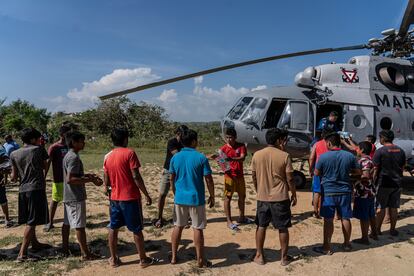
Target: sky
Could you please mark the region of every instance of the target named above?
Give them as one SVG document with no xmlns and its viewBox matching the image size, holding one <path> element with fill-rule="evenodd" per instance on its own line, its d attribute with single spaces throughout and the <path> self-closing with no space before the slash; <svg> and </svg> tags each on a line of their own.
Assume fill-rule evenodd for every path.
<svg viewBox="0 0 414 276">
<path fill-rule="evenodd" d="M 55 0 L 0 0 L 0 98 L 7 98 L 7 102 L 19 99 L 26 100 L 51 112 L 80 112 L 98 104 L 98 96 L 159 80 L 223 65 L 284 53 L 329 47 L 338 47 L 366 43 L 371 37 L 379 37 L 382 30 L 399 27 L 408 0 L 345 0 L 298 0 L 284 1 L 262 0 L 211 0 L 207 1 L 191 0 L 162 1 L 118 0 L 59 1 Z M 279 86 L 293 85 L 295 75 L 307 67 L 333 62 L 346 62 L 352 56 L 369 54 L 368 50 L 324 54 L 280 60 L 217 73 L 183 81 L 139 92 L 128 96 L 136 102 L 144 101 L 164 107 L 171 120 L 184 122 L 189 121 L 216 121 L 223 117 L 239 97 L 251 91 Z"/>
</svg>

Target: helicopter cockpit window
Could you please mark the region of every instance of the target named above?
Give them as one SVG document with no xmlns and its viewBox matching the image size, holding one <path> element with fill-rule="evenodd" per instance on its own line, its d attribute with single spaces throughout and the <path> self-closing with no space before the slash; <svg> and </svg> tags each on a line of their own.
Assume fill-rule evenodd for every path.
<svg viewBox="0 0 414 276">
<path fill-rule="evenodd" d="M 290 102 L 286 107 L 280 121 L 279 120 L 278 127 L 283 128 L 295 130 L 308 130 L 308 115 L 309 111 L 308 107 L 308 103 L 304 102 Z"/>
<path fill-rule="evenodd" d="M 241 99 L 237 102 L 237 103 L 231 110 L 228 115 L 229 118 L 232 119 L 239 119 L 247 107 L 253 99 L 253 97 L 245 97 Z"/>
<path fill-rule="evenodd" d="M 243 122 L 247 124 L 253 125 L 259 128 L 259 121 L 262 117 L 266 110 L 266 105 L 267 107 L 268 100 L 263 98 L 256 98 L 253 102 L 249 107 L 242 119 Z"/>
</svg>

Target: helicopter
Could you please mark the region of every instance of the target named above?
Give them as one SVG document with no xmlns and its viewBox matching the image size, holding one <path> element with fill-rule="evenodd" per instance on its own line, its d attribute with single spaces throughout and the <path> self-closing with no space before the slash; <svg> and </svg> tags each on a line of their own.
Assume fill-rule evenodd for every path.
<svg viewBox="0 0 414 276">
<path fill-rule="evenodd" d="M 310 146 L 316 134 L 318 122 L 334 110 L 338 115 L 339 128 L 343 132 L 352 133 L 354 141 L 363 141 L 367 135 L 378 135 L 381 130 L 393 130 L 396 138 L 394 142 L 405 151 L 407 158 L 414 158 L 414 72 L 413 61 L 409 59 L 414 50 L 414 30 L 409 30 L 410 25 L 414 22 L 414 0 L 409 0 L 399 30 L 389 29 L 382 32 L 382 37 L 369 39 L 368 43 L 343 47 L 318 49 L 272 56 L 218 67 L 159 81 L 109 94 L 99 97 L 103 100 L 179 81 L 231 69 L 275 60 L 323 53 L 367 49 L 371 50 L 371 55 L 351 57 L 347 63 L 334 63 L 308 67 L 296 75 L 294 87 L 278 87 L 250 92 L 239 99 L 221 121 L 222 130 L 233 127 L 238 135 L 238 141 L 245 143 L 251 153 L 266 146 L 265 135 L 268 129 L 276 127 L 288 129 L 289 133 L 286 149 L 292 158 L 305 160 L 309 154 Z M 297 188 L 305 187 L 307 177 L 298 170 L 293 173 Z"/>
</svg>

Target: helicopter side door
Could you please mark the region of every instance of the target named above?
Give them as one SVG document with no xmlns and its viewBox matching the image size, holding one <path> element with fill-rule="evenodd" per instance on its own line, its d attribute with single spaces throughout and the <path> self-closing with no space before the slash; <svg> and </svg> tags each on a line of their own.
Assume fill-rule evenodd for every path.
<svg viewBox="0 0 414 276">
<path fill-rule="evenodd" d="M 308 101 L 294 100 L 289 100 L 286 105 L 284 111 L 278 124 L 278 127 L 286 129 L 290 132 L 289 133 L 288 141 L 286 146 L 287 150 L 291 155 L 293 157 L 303 158 L 305 156 L 309 153 L 310 144 L 312 140 L 314 128 L 314 113 L 313 106 Z"/>
<path fill-rule="evenodd" d="M 345 131 L 349 132 L 353 136 L 353 140 L 357 142 L 364 141 L 367 135 L 372 135 L 376 132 L 374 111 L 374 107 L 368 106 L 349 105 L 345 105 Z"/>
</svg>

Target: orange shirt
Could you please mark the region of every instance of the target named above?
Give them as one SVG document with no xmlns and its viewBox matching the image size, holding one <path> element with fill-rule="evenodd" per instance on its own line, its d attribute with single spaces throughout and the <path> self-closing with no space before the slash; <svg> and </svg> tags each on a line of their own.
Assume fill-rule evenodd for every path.
<svg viewBox="0 0 414 276">
<path fill-rule="evenodd" d="M 104 163 L 104 171 L 109 177 L 110 182 L 112 190 L 111 193 L 111 200 L 124 201 L 135 200 L 140 199 L 141 195 L 139 189 L 135 183 L 132 172 L 131 170 L 136 169 L 140 167 L 140 163 L 136 154 L 132 149 L 126 148 L 118 147 L 120 148 L 115 148 L 105 156 Z"/>
<path fill-rule="evenodd" d="M 329 151 L 326 144 L 326 141 L 322 139 L 323 140 L 318 141 L 315 145 L 316 156 L 316 160 L 315 164 L 317 163 L 319 159 L 322 154 L 327 152 Z"/>
</svg>

